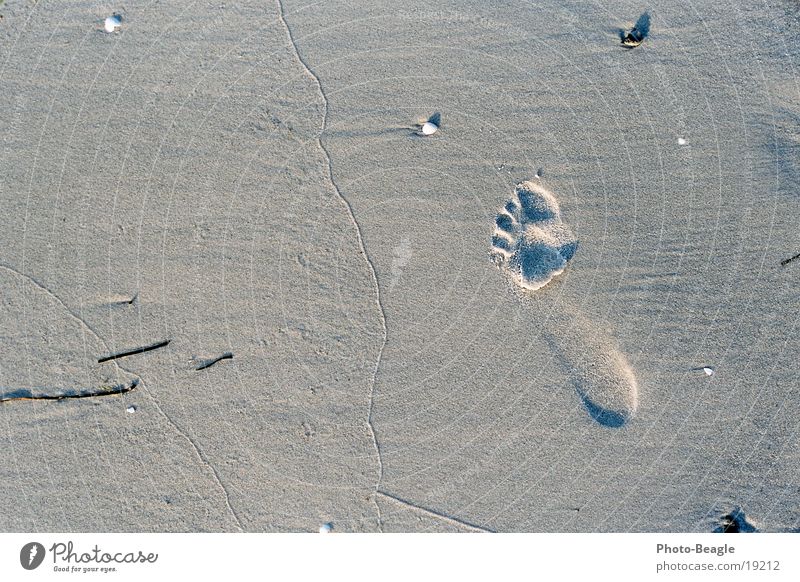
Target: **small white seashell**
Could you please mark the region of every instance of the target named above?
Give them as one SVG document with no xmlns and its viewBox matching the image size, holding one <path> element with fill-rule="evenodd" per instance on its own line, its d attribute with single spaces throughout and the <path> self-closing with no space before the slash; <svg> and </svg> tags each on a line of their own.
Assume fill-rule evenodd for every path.
<svg viewBox="0 0 800 582">
<path fill-rule="evenodd" d="M 115 14 L 110 16 L 105 19 L 104 26 L 106 32 L 111 33 L 115 32 L 121 25 L 122 20 L 120 15 Z"/>
<path fill-rule="evenodd" d="M 678 145 L 686 145 L 687 141 L 683 138 L 678 138 L 678 142 L 677 140 Z"/>
<path fill-rule="evenodd" d="M 703 369 L 704 373 L 708 376 L 713 376 L 715 372 L 713 368 L 709 367 L 703 367 Z"/>
<path fill-rule="evenodd" d="M 437 132 L 439 128 L 436 124 L 430 121 L 426 121 L 423 125 L 421 129 L 422 134 L 426 136 L 431 135 Z"/>
<path fill-rule="evenodd" d="M 319 529 L 319 533 L 330 533 L 333 529 L 333 524 L 329 522 L 328 523 L 324 523 Z"/>
<path fill-rule="evenodd" d="M 136 412 L 137 408 L 133 405 L 131 405 L 126 408 L 127 412 L 132 414 Z"/>
</svg>

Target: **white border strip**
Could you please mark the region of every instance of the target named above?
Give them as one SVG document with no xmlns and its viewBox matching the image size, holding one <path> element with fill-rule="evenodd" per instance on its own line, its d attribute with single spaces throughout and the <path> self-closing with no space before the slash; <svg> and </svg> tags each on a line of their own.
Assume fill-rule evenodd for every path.
<svg viewBox="0 0 800 582">
<path fill-rule="evenodd" d="M 797 555 L 800 537 L 793 534 L 365 534 L 309 534 L 0 534 L 0 580 L 141 580 L 152 581 L 185 579 L 216 580 L 345 580 L 349 581 L 424 580 L 552 580 L 569 579 L 660 580 L 681 578 L 721 580 L 730 576 L 776 580 L 800 580 Z M 46 554 L 37 569 L 28 571 L 21 566 L 21 550 L 33 541 L 45 547 Z"/>
</svg>

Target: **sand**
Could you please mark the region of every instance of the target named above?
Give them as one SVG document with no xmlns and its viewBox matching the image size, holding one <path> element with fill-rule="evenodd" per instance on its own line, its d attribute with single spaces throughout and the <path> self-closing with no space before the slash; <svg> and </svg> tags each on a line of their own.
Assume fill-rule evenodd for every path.
<svg viewBox="0 0 800 582">
<path fill-rule="evenodd" d="M 0 450 L 0 531 L 318 531 L 327 523 L 334 531 L 714 531 L 734 519 L 745 530 L 785 532 L 800 529 L 798 262 L 780 263 L 800 252 L 800 88 L 797 75 L 800 21 L 797 2 L 618 2 L 612 7 L 582 2 L 368 2 L 107 3 L 7 1 L 0 6 L 0 201 L 3 209 L 0 233 Z M 566 230 L 540 225 L 548 281 L 523 288 L 497 261 L 493 246 L 498 214 L 526 181 L 550 193 Z M 649 33 L 635 49 L 621 46 L 620 29 L 630 30 L 647 8 Z M 98 363 L 105 356 L 168 340 L 165 346 Z M 437 112 L 438 131 L 421 137 L 421 124 Z M 105 33 L 105 18 L 120 14 L 119 29 Z M 91 394 L 132 385 L 119 394 Z"/>
</svg>

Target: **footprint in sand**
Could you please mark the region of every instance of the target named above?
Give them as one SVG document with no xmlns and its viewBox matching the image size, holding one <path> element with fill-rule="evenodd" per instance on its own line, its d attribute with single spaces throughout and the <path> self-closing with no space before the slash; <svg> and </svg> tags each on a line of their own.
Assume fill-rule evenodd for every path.
<svg viewBox="0 0 800 582">
<path fill-rule="evenodd" d="M 578 241 L 571 229 L 562 221 L 559 205 L 554 196 L 541 185 L 531 182 L 523 182 L 516 187 L 513 195 L 496 217 L 492 245 L 495 262 L 517 286 L 528 292 L 540 289 L 563 272 L 577 250 Z M 542 333 L 558 362 L 567 374 L 589 415 L 602 426 L 621 427 L 635 414 L 638 399 L 636 379 L 624 355 L 614 347 L 613 340 L 600 334 L 577 310 L 567 308 L 550 317 L 548 328 Z"/>
<path fill-rule="evenodd" d="M 577 249 L 577 240 L 571 230 L 561 221 L 559 205 L 553 195 L 541 187 L 530 182 L 524 182 L 516 187 L 513 198 L 507 202 L 504 208 L 496 217 L 496 230 L 493 239 L 493 247 L 503 268 L 515 283 L 527 290 L 537 290 L 562 273 Z"/>
</svg>

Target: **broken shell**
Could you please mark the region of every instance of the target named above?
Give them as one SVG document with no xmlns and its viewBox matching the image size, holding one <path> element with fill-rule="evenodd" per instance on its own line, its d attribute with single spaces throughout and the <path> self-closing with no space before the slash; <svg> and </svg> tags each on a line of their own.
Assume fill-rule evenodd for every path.
<svg viewBox="0 0 800 582">
<path fill-rule="evenodd" d="M 328 523 L 324 523 L 319 529 L 319 533 L 330 533 L 333 529 L 333 524 L 329 522 Z"/>
<path fill-rule="evenodd" d="M 104 28 L 107 33 L 112 33 L 116 31 L 121 25 L 121 16 L 115 14 L 106 18 L 104 24 Z"/>
</svg>

